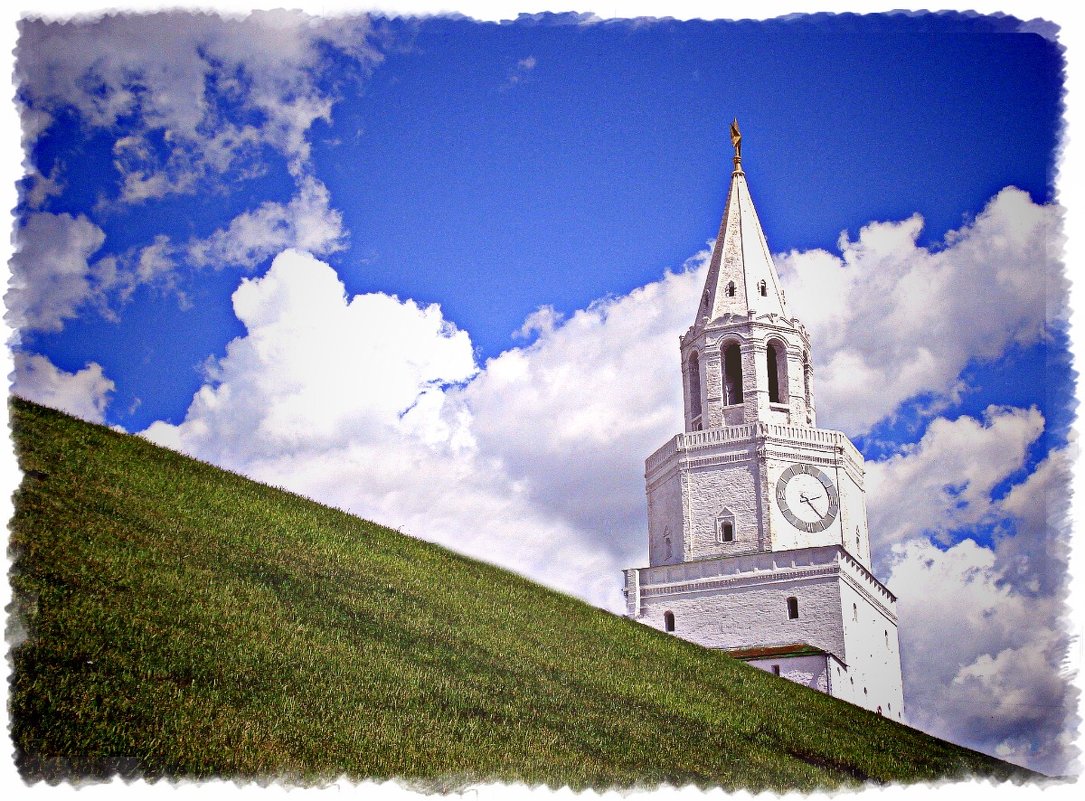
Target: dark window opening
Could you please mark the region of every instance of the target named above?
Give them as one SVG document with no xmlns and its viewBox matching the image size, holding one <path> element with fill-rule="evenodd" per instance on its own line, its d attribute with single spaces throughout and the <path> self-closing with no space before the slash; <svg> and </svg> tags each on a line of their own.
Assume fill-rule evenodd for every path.
<svg viewBox="0 0 1085 801">
<path fill-rule="evenodd" d="M 778 665 L 772 665 L 772 672 L 774 675 L 779 676 L 780 674 L 780 666 Z"/>
<path fill-rule="evenodd" d="M 726 297 L 734 297 L 736 290 L 735 283 L 732 281 L 727 283 L 726 290 Z"/>
<path fill-rule="evenodd" d="M 795 619 L 799 618 L 798 601 L 796 597 L 789 597 L 787 600 L 788 619 Z"/>
<path fill-rule="evenodd" d="M 664 613 L 664 619 L 665 631 L 669 632 L 673 632 L 675 629 L 675 618 L 673 612 L 669 611 Z"/>
<path fill-rule="evenodd" d="M 760 295 L 764 297 L 767 296 L 767 285 L 765 281 L 761 280 L 758 285 Z"/>
<path fill-rule="evenodd" d="M 732 522 L 728 521 L 724 521 L 721 525 L 721 540 L 724 542 L 732 542 L 734 539 L 734 527 Z"/>
<path fill-rule="evenodd" d="M 742 363 L 739 345 L 735 342 L 731 342 L 724 349 L 724 399 L 725 405 L 735 405 L 743 402 L 743 390 Z"/>
<path fill-rule="evenodd" d="M 691 416 L 695 418 L 700 416 L 702 412 L 701 397 L 701 383 L 700 376 L 699 359 L 695 351 L 691 356 L 689 362 L 689 384 Z"/>
<path fill-rule="evenodd" d="M 768 343 L 767 358 L 767 370 L 769 397 L 770 403 L 782 403 L 786 402 L 785 392 L 787 384 L 786 351 L 779 341 L 774 340 Z"/>
</svg>

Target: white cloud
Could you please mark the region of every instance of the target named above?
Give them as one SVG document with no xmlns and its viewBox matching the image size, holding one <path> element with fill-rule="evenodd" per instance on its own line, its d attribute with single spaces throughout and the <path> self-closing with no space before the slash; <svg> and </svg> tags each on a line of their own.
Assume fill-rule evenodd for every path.
<svg viewBox="0 0 1085 801">
<path fill-rule="evenodd" d="M 1015 522 L 1014 530 L 999 539 L 997 551 L 999 569 L 1005 583 L 1021 594 L 1060 597 L 1066 586 L 1071 519 L 1070 510 L 1072 458 L 1067 448 L 1050 453 L 1023 482 L 1015 485 L 998 504 L 1001 512 Z"/>
<path fill-rule="evenodd" d="M 30 210 L 39 210 L 48 198 L 62 194 L 64 187 L 63 183 L 59 178 L 61 170 L 60 166 L 55 166 L 48 175 L 44 175 L 33 165 L 28 165 L 27 172 L 20 187 L 22 200 Z"/>
<path fill-rule="evenodd" d="M 194 266 L 236 266 L 251 268 L 277 252 L 290 248 L 295 248 L 319 255 L 326 255 L 344 249 L 346 236 L 340 212 L 330 207 L 330 194 L 325 186 L 314 178 L 307 176 L 300 179 L 298 194 L 286 204 L 267 201 L 254 210 L 240 214 L 208 238 L 190 243 L 186 253 Z"/>
<path fill-rule="evenodd" d="M 152 285 L 176 294 L 182 307 L 190 305 L 178 271 L 180 266 L 252 269 L 277 252 L 294 247 L 323 256 L 344 249 L 347 237 L 340 212 L 330 207 L 330 193 L 322 183 L 310 177 L 300 179 L 298 194 L 287 203 L 265 202 L 252 211 L 242 213 L 207 238 L 180 245 L 161 233 L 151 243 L 101 258 L 92 264 L 89 259 L 104 244 L 104 233 L 85 217 L 41 212 L 30 215 L 17 235 L 21 248 L 12 263 L 13 281 L 7 300 L 16 327 L 52 331 L 62 330 L 65 320 L 76 316 L 84 303 L 91 302 L 107 318 L 116 319 L 115 307 L 128 301 L 140 285 Z"/>
<path fill-rule="evenodd" d="M 933 734 L 1051 773 L 1064 772 L 1075 753 L 1070 740 L 1075 694 L 1061 669 L 1068 642 L 1060 621 L 1061 603 L 1053 597 L 1039 598 L 1018 594 L 1002 580 L 996 552 L 967 539 L 943 551 L 928 541 L 915 540 L 896 549 L 889 585 L 897 590 L 906 709 L 909 723 Z"/>
<path fill-rule="evenodd" d="M 482 451 L 499 459 L 505 473 L 520 483 L 538 506 L 556 512 L 579 529 L 588 541 L 632 565 L 646 549 L 643 474 L 644 458 L 681 429 L 681 394 L 677 333 L 687 327 L 703 277 L 701 268 L 672 274 L 622 297 L 598 301 L 558 325 L 553 313 L 544 309 L 532 315 L 524 326 L 540 334 L 531 346 L 512 349 L 487 362 L 484 372 L 460 394 L 473 416 L 473 430 Z"/>
<path fill-rule="evenodd" d="M 507 81 L 503 88 L 507 89 L 529 79 L 538 62 L 534 55 L 529 55 L 518 60 L 514 66 L 508 72 Z"/>
<path fill-rule="evenodd" d="M 13 327 L 49 331 L 61 331 L 65 319 L 74 317 L 83 304 L 96 296 L 100 289 L 94 270 L 88 260 L 102 245 L 105 239 L 103 231 L 82 215 L 56 214 L 38 212 L 30 215 L 23 226 L 16 229 L 17 250 L 11 261 L 11 279 L 6 301 Z"/>
<path fill-rule="evenodd" d="M 1058 259 L 1061 242 L 1058 207 L 1035 205 L 1024 191 L 1009 187 L 998 193 L 972 223 L 948 235 L 943 249 L 929 249 L 915 244 L 923 223 L 918 215 L 902 222 L 872 223 L 864 227 L 854 243 L 842 235 L 840 258 L 820 250 L 776 256 L 792 311 L 810 329 L 815 360 L 819 423 L 854 433 L 864 432 L 908 399 L 927 392 L 941 397 L 958 390 L 958 377 L 970 359 L 989 360 L 1001 355 L 1010 343 L 1031 343 L 1042 337 L 1049 319 L 1064 315 L 1065 279 Z"/>
<path fill-rule="evenodd" d="M 285 156 L 296 178 L 305 173 L 310 155 L 306 134 L 315 120 L 328 119 L 335 98 L 319 85 L 322 72 L 327 66 L 320 46 L 331 45 L 363 71 L 381 59 L 371 43 L 372 26 L 366 17 L 313 18 L 299 12 L 269 11 L 238 17 L 170 12 L 142 15 L 110 15 L 91 20 L 56 22 L 28 19 L 21 20 L 16 75 L 23 107 L 30 118 L 23 125 L 29 140 L 49 122 L 45 115 L 66 107 L 74 108 L 88 126 L 111 132 L 122 117 L 131 123 L 114 143 L 114 163 L 122 179 L 121 200 L 130 201 L 194 191 L 204 179 L 228 172 L 259 170 L 261 146 L 269 146 Z"/>
<path fill-rule="evenodd" d="M 265 277 L 243 281 L 233 298 L 235 311 L 248 333 L 230 343 L 225 356 L 210 366 L 208 382 L 198 391 L 181 425 L 155 423 L 144 433 L 148 438 L 271 483 L 282 486 L 522 572 L 600 603 L 615 603 L 618 564 L 596 550 L 572 526 L 532 504 L 523 484 L 507 476 L 494 456 L 479 451 L 470 430 L 470 412 L 446 387 L 469 379 L 477 370 L 469 337 L 444 320 L 437 306 L 424 307 L 378 293 L 347 298 L 332 268 L 305 254 L 290 250 L 276 258 Z M 581 572 L 567 570 L 569 564 L 579 565 Z"/>
<path fill-rule="evenodd" d="M 1042 770 L 1063 771 L 1073 754 L 1069 736 L 1074 695 L 1060 669 L 1067 652 L 1062 594 L 1066 581 L 1065 491 L 1069 481 L 1067 452 L 1055 451 L 1002 497 L 996 497 L 999 486 L 1025 468 L 1029 446 L 1043 433 L 1043 419 L 1036 410 L 990 407 L 981 421 L 968 417 L 933 421 L 921 442 L 882 462 L 867 462 L 868 507 L 877 571 L 897 595 L 908 722 L 932 733 Z M 982 546 L 970 538 L 948 544 L 968 532 L 994 530 L 993 545 Z"/>
<path fill-rule="evenodd" d="M 1039 411 L 1013 408 L 988 407 L 982 421 L 964 415 L 953 421 L 941 418 L 932 421 L 920 442 L 882 461 L 868 462 L 866 481 L 872 548 L 875 555 L 887 553 L 890 546 L 915 538 L 931 535 L 942 538 L 953 530 L 990 522 L 993 512 L 991 493 L 995 486 L 1024 466 L 1028 449 L 1043 432 L 1044 420 Z"/>
<path fill-rule="evenodd" d="M 95 423 L 102 423 L 110 394 L 114 389 L 114 382 L 106 377 L 100 365 L 94 362 L 89 363 L 81 370 L 71 373 L 58 369 L 46 356 L 16 352 L 14 356 L 15 370 L 13 377 L 12 392 L 24 398 L 54 408 Z"/>
</svg>

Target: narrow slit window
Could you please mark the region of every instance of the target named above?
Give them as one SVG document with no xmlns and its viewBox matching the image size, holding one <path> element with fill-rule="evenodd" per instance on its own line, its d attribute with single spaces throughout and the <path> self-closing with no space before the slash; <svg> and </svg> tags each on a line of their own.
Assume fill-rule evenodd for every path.
<svg viewBox="0 0 1085 801">
<path fill-rule="evenodd" d="M 729 281 L 726 287 L 726 297 L 734 297 L 736 290 L 735 284 L 733 281 Z"/>
<path fill-rule="evenodd" d="M 789 619 L 797 619 L 799 616 L 799 609 L 797 597 L 789 597 L 787 600 L 787 610 Z"/>
<path fill-rule="evenodd" d="M 766 281 L 762 280 L 758 283 L 759 294 L 763 297 L 767 297 L 767 285 Z"/>
<path fill-rule="evenodd" d="M 675 617 L 672 611 L 668 611 L 664 613 L 664 621 L 665 631 L 672 632 L 675 630 Z"/>
<path fill-rule="evenodd" d="M 780 667 L 778 664 L 774 664 L 773 666 L 772 664 L 772 671 L 773 675 L 778 676 L 780 675 Z"/>
</svg>

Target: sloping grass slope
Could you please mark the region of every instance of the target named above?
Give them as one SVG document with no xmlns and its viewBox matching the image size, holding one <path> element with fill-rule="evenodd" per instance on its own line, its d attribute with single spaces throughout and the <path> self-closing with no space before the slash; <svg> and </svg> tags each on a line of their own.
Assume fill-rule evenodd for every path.
<svg viewBox="0 0 1085 801">
<path fill-rule="evenodd" d="M 11 536 L 16 624 L 27 636 L 12 649 L 11 712 L 18 764 L 26 779 L 121 774 L 182 777 L 401 777 L 435 781 L 500 780 L 580 787 L 688 782 L 732 788 L 810 788 L 862 781 L 915 781 L 975 773 L 1001 778 L 1025 775 L 1010 765 L 939 740 L 533 584 L 523 578 L 118 433 L 15 399 L 11 403 L 14 438 L 25 478 L 16 496 Z"/>
</svg>

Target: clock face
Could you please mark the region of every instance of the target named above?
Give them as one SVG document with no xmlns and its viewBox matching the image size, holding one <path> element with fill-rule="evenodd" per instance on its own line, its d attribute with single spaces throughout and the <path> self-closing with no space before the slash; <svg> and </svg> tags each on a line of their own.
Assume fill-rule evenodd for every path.
<svg viewBox="0 0 1085 801">
<path fill-rule="evenodd" d="M 784 516 L 795 528 L 808 533 L 815 533 L 825 530 L 837 517 L 839 510 L 839 496 L 831 479 L 821 469 L 803 464 L 795 464 L 786 469 L 776 483 L 776 499 Z"/>
</svg>

